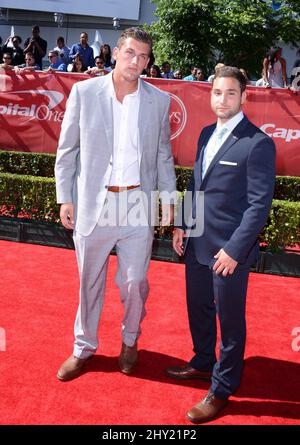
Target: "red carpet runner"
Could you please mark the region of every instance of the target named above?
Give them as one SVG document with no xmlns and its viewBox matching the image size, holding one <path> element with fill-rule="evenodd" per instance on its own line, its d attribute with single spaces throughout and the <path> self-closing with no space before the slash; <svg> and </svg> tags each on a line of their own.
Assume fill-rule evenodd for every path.
<svg viewBox="0 0 300 445">
<path fill-rule="evenodd" d="M 184 278 L 184 266 L 152 261 L 149 275 L 151 291 L 147 306 L 148 314 L 143 324 L 143 333 L 139 343 L 140 355 L 138 367 L 135 376 L 126 376 L 118 372 L 117 359 L 120 348 L 120 324 L 122 313 L 118 292 L 114 282 L 116 258 L 111 256 L 106 299 L 99 333 L 101 342 L 97 355 L 90 363 L 85 374 L 72 382 L 62 383 L 56 379 L 56 373 L 61 363 L 72 353 L 73 323 L 77 306 L 78 279 L 74 251 L 0 241 L 1 268 L 0 307 L 0 349 L 4 349 L 4 330 L 6 334 L 6 351 L 0 351 L 0 424 L 190 424 L 185 419 L 185 411 L 201 399 L 208 387 L 208 383 L 170 381 L 163 372 L 166 367 L 189 359 L 192 353 L 185 303 Z M 300 326 L 299 307 L 300 303 L 299 280 L 277 276 L 250 274 L 247 309 L 248 329 L 245 368 L 241 386 L 222 416 L 211 424 L 300 424 L 300 351 L 292 350 L 292 343 L 300 345 L 292 335 L 293 328 Z"/>
</svg>

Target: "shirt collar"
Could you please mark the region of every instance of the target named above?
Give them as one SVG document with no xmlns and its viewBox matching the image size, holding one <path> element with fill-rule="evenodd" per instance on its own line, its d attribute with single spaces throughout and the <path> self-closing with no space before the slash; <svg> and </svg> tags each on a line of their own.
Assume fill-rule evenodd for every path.
<svg viewBox="0 0 300 445">
<path fill-rule="evenodd" d="M 222 129 L 224 127 L 230 132 L 232 132 L 234 129 L 240 122 L 244 117 L 244 115 L 242 111 L 240 111 L 234 116 L 230 119 L 224 124 L 217 123 L 216 130 L 218 131 Z"/>
<path fill-rule="evenodd" d="M 109 89 L 109 93 L 112 98 L 117 100 L 114 87 L 113 80 L 113 71 L 106 75 L 109 76 L 110 76 Z M 142 79 L 138 78 L 138 85 L 137 89 L 133 92 L 129 94 L 128 94 L 124 97 L 134 97 L 139 95 L 140 94 L 140 90 L 141 80 Z"/>
</svg>

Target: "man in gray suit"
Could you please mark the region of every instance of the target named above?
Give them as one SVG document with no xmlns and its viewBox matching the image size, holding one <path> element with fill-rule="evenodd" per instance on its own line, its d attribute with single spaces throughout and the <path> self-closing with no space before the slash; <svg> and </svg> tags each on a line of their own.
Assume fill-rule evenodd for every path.
<svg viewBox="0 0 300 445">
<path fill-rule="evenodd" d="M 174 192 L 176 188 L 175 174 L 170 142 L 169 113 L 170 100 L 168 95 L 141 79 L 140 75 L 147 66 L 152 47 L 151 37 L 140 28 L 130 28 L 123 32 L 113 53 L 116 64 L 115 70 L 103 77 L 75 83 L 69 97 L 60 137 L 55 170 L 58 202 L 61 206 L 60 214 L 62 223 L 66 228 L 75 230 L 73 234 L 80 277 L 80 301 L 74 328 L 75 340 L 73 354 L 63 363 L 56 376 L 62 381 L 70 380 L 79 375 L 87 361 L 96 352 L 98 345 L 98 327 L 103 303 L 109 254 L 115 246 L 118 258 L 118 269 L 116 280 L 124 307 L 124 317 L 122 323 L 122 345 L 119 361 L 121 372 L 131 374 L 138 359 L 137 340 L 141 332 L 140 325 L 145 315 L 145 303 L 150 289 L 146 276 L 151 255 L 153 236 L 153 210 L 155 206 L 154 191 L 159 190 L 162 204 L 162 224 L 169 224 L 173 218 Z"/>
</svg>

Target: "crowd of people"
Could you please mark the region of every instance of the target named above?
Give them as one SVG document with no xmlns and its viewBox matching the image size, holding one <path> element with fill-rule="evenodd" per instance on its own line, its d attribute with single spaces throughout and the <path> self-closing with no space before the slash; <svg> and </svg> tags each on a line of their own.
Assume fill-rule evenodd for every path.
<svg viewBox="0 0 300 445">
<path fill-rule="evenodd" d="M 106 43 L 101 46 L 99 55 L 94 58 L 94 50 L 88 43 L 88 36 L 87 32 L 81 32 L 79 42 L 73 44 L 70 49 L 65 43 L 64 37 L 59 36 L 56 41 L 56 46 L 48 52 L 48 63 L 45 69 L 52 72 L 59 71 L 76 73 L 85 73 L 91 75 L 103 75 L 115 68 L 115 62 L 112 56 L 110 45 Z M 8 37 L 4 44 L 0 49 L 0 67 L 6 69 L 13 69 L 19 73 L 25 70 L 43 70 L 43 59 L 47 53 L 47 41 L 40 36 L 40 27 L 36 24 L 32 29 L 32 36 L 27 38 L 22 49 L 22 39 L 18 36 Z M 282 48 L 274 47 L 269 50 L 263 60 L 261 78 L 257 80 L 250 80 L 245 68 L 239 68 L 246 79 L 247 85 L 258 86 L 268 88 L 285 88 L 290 87 L 294 90 L 300 89 L 300 48 L 297 52 L 297 57 L 291 72 L 290 83 L 287 75 L 286 62 L 282 55 Z M 212 82 L 218 69 L 225 65 L 219 62 L 215 67 L 214 73 L 205 78 L 204 69 L 192 65 L 190 73 L 185 73 L 180 69 L 173 70 L 169 61 L 164 61 L 161 66 L 154 64 L 155 58 L 152 52 L 147 68 L 141 75 L 145 77 L 172 79 L 190 81 L 205 81 Z"/>
<path fill-rule="evenodd" d="M 112 70 L 114 65 L 111 55 L 111 47 L 107 44 L 101 45 L 100 53 L 94 58 L 94 50 L 88 43 L 88 35 L 85 31 L 80 34 L 79 42 L 75 43 L 69 48 L 65 43 L 64 37 L 59 36 L 56 41 L 56 46 L 52 49 L 48 51 L 48 62 L 46 67 L 43 66 L 43 59 L 47 53 L 47 41 L 40 36 L 40 29 L 38 25 L 32 26 L 32 35 L 24 43 L 24 48 L 21 47 L 22 39 L 17 35 L 8 37 L 3 45 L 0 49 L 0 67 L 6 69 L 12 69 L 19 73 L 25 70 L 43 70 L 43 68 L 51 72 L 59 71 L 64 72 L 81 73 L 101 75 L 105 74 Z"/>
</svg>

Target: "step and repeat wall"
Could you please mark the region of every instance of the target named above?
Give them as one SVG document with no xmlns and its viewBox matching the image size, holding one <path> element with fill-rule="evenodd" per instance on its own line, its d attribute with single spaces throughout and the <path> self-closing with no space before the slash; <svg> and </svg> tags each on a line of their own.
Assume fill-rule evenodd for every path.
<svg viewBox="0 0 300 445">
<path fill-rule="evenodd" d="M 0 70 L 0 149 L 36 152 L 55 153 L 56 150 L 67 99 L 71 88 L 75 82 L 88 80 L 89 76 L 83 74 L 35 72 L 25 72 L 19 75 L 13 72 Z M 300 176 L 300 95 L 285 89 L 268 89 L 249 86 L 247 90 L 247 100 L 243 108 L 244 113 L 259 127 L 275 141 L 277 149 L 277 174 Z M 171 99 L 170 118 L 172 147 L 176 165 L 192 166 L 194 162 L 198 138 L 203 127 L 215 122 L 216 118 L 210 108 L 210 98 L 211 84 L 204 82 L 191 82 L 178 80 L 150 79 L 143 79 L 153 84 L 170 95 Z M 151 115 L 145 115 L 144 119 L 151 119 Z M 102 137 L 99 133 L 99 143 Z"/>
</svg>

